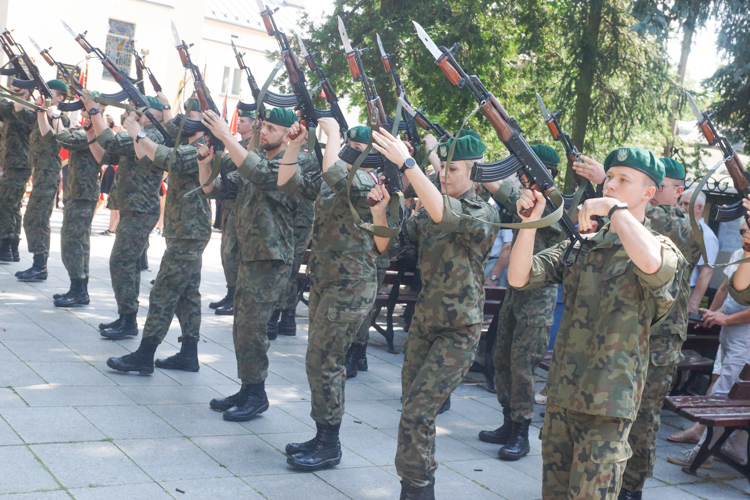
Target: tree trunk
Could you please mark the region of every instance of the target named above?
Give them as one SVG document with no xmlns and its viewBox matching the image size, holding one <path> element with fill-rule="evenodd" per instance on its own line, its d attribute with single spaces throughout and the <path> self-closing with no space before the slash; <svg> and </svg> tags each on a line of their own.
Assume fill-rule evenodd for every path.
<svg viewBox="0 0 750 500">
<path fill-rule="evenodd" d="M 576 100 L 574 110 L 574 117 L 571 136 L 572 140 L 579 150 L 585 153 L 583 149 L 590 110 L 592 101 L 591 97 L 595 73 L 598 67 L 599 37 L 604 0 L 591 0 L 586 22 L 586 28 L 580 45 L 581 59 L 578 75 L 575 86 Z M 574 191 L 576 186 L 572 169 L 569 164 L 565 178 L 564 192 L 569 193 Z"/>
<path fill-rule="evenodd" d="M 683 35 L 680 58 L 678 65 L 678 83 L 681 87 L 684 82 L 688 58 L 691 51 L 692 40 L 695 32 L 697 5 L 690 10 L 683 26 Z M 663 156 L 667 157 L 671 156 L 676 134 L 676 116 L 679 111 L 680 98 L 676 96 L 672 102 L 670 121 L 670 128 L 671 134 L 663 150 Z"/>
</svg>

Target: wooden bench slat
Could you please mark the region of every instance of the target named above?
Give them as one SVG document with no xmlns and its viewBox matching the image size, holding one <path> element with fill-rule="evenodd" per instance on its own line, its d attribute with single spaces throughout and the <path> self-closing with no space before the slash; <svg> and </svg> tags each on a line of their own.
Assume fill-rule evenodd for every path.
<svg viewBox="0 0 750 500">
<path fill-rule="evenodd" d="M 668 396 L 665 400 L 665 404 L 668 409 L 676 412 L 681 409 L 692 408 L 719 407 L 727 407 L 750 406 L 750 401 L 742 400 L 732 400 L 725 396 Z"/>
</svg>

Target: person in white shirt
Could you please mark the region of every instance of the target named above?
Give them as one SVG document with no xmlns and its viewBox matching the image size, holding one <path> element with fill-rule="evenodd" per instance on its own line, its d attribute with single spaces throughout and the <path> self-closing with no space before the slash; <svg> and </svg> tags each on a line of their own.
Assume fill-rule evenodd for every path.
<svg viewBox="0 0 750 500">
<path fill-rule="evenodd" d="M 703 240 L 705 244 L 708 266 L 702 257 L 701 257 L 691 277 L 690 288 L 691 286 L 691 295 L 688 304 L 688 313 L 692 315 L 697 313 L 702 299 L 705 294 L 713 275 L 713 269 L 719 250 L 719 244 L 717 236 L 704 221 L 702 214 L 706 201 L 705 193 L 699 193 L 694 206 L 694 214 L 703 232 Z M 684 192 L 680 198 L 679 205 L 684 211 L 689 211 L 689 203 L 695 190 L 691 189 Z"/>
</svg>

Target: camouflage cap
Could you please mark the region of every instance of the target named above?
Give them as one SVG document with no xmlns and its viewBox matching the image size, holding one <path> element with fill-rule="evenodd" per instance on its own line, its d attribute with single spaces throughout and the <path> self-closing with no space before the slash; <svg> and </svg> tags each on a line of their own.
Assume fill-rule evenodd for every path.
<svg viewBox="0 0 750 500">
<path fill-rule="evenodd" d="M 659 159 L 663 165 L 665 170 L 665 177 L 682 180 L 686 177 L 684 165 L 680 162 L 669 157 L 664 157 Z"/>
<path fill-rule="evenodd" d="M 186 100 L 184 104 L 184 106 L 185 112 L 196 111 L 201 112 L 200 103 L 198 99 L 196 98 L 191 98 L 187 100 Z"/>
<path fill-rule="evenodd" d="M 238 116 L 241 117 L 249 118 L 255 120 L 256 118 L 256 113 L 255 111 L 245 110 L 239 110 Z"/>
<path fill-rule="evenodd" d="M 371 127 L 361 125 L 350 128 L 346 133 L 346 138 L 348 141 L 366 144 L 368 144 L 370 140 L 371 134 Z"/>
<path fill-rule="evenodd" d="M 605 172 L 614 166 L 624 166 L 638 170 L 646 174 L 660 186 L 665 176 L 665 171 L 664 166 L 656 157 L 653 152 L 646 149 L 630 147 L 622 147 L 612 151 L 606 158 L 603 164 Z"/>
<path fill-rule="evenodd" d="M 264 110 L 264 115 L 263 117 L 264 121 L 279 125 L 283 127 L 289 127 L 298 120 L 298 116 L 292 111 L 286 108 L 268 108 Z"/>
<path fill-rule="evenodd" d="M 149 106 L 149 108 L 159 111 L 163 111 L 163 105 L 161 101 L 157 98 L 153 96 L 145 96 L 145 98 Z"/>
<path fill-rule="evenodd" d="M 59 91 L 67 94 L 69 89 L 67 84 L 62 81 L 58 79 L 54 79 L 46 82 L 47 85 L 50 89 Z"/>
<path fill-rule="evenodd" d="M 481 159 L 486 147 L 476 133 L 472 133 L 463 135 L 456 139 L 452 137 L 445 142 L 439 144 L 437 149 L 440 161 L 447 161 L 447 157 L 452 144 L 456 140 L 456 144 L 452 160 L 470 160 Z"/>
</svg>

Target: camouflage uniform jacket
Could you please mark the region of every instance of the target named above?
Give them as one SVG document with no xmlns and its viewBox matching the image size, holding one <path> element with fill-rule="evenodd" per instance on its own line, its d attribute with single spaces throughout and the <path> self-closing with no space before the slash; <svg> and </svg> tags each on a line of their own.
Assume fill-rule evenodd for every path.
<svg viewBox="0 0 750 500">
<path fill-rule="evenodd" d="M 208 200 L 200 191 L 185 197 L 186 193 L 200 186 L 197 152 L 203 141 L 202 137 L 188 145 L 182 145 L 176 148 L 169 148 L 163 145 L 158 146 L 152 163 L 146 155 L 138 161 L 147 166 L 151 163 L 156 169 L 169 172 L 169 188 L 166 195 L 164 218 L 164 237 L 170 239 L 185 239 L 209 241 L 211 236 L 211 212 Z"/>
<path fill-rule="evenodd" d="M 69 152 L 68 165 L 68 173 L 64 196 L 67 200 L 75 200 L 98 201 L 100 192 L 101 164 L 95 159 L 89 148 L 89 141 L 83 127 L 61 130 L 57 135 L 57 142 Z"/>
<path fill-rule="evenodd" d="M 657 339 L 657 337 L 677 336 L 682 342 L 686 341 L 688 324 L 688 302 L 690 294 L 690 277 L 700 257 L 700 249 L 695 236 L 691 227 L 688 214 L 680 208 L 667 205 L 662 205 L 655 207 L 650 207 L 645 214 L 650 221 L 652 230 L 671 239 L 687 262 L 687 267 L 683 270 L 680 282 L 680 292 L 674 305 L 665 320 L 652 330 L 650 361 L 657 366 L 661 366 L 678 363 L 683 357 L 679 348 L 669 349 L 668 344 L 664 350 L 660 344 L 669 343 L 668 339 Z"/>
<path fill-rule="evenodd" d="M 28 161 L 32 168 L 32 177 L 35 171 L 45 170 L 59 172 L 62 167 L 62 160 L 59 155 L 60 153 L 60 146 L 57 141 L 55 134 L 50 131 L 42 137 L 38 124 L 36 112 L 26 108 L 15 112 L 16 118 L 32 127 L 29 138 Z M 70 121 L 66 115 L 62 114 L 60 118 L 63 127 L 69 127 Z M 52 122 L 48 117 L 48 122 Z"/>
<path fill-rule="evenodd" d="M 315 215 L 314 205 L 317 194 L 317 192 L 311 199 L 303 195 L 300 199 L 299 205 L 294 214 L 293 227 L 298 228 L 309 228 L 313 226 Z M 306 175 L 317 173 L 320 169 L 318 161 L 307 161 L 300 164 L 301 168 L 301 175 L 298 182 L 310 185 L 314 185 L 317 183 L 306 181 Z M 303 151 L 300 156 L 309 154 L 307 151 Z"/>
<path fill-rule="evenodd" d="M 639 407 L 648 366 L 650 328 L 665 317 L 674 302 L 679 289 L 678 273 L 682 256 L 670 240 L 652 231 L 662 245 L 662 265 L 658 271 L 649 275 L 636 268 L 624 249 L 618 235 L 609 231 L 609 224 L 605 226 L 585 242 L 576 263 L 568 267 L 563 264 L 563 255 L 570 242 L 565 241 L 534 256 L 529 283 L 521 290 L 532 289 L 555 283 L 562 283 L 565 308 L 555 345 L 548 378 L 548 401 L 568 410 L 589 414 L 634 420 Z M 647 218 L 643 225 L 651 228 Z"/>
<path fill-rule="evenodd" d="M 225 175 L 237 170 L 237 168 L 233 161 L 232 162 L 228 154 L 223 157 L 222 162 L 222 168 L 224 171 Z M 221 199 L 222 202 L 228 200 L 235 200 L 237 196 L 236 190 L 227 190 L 224 195 Z M 253 138 L 247 138 L 238 142 L 246 149 L 247 149 L 249 145 Z"/>
<path fill-rule="evenodd" d="M 278 164 L 283 157 L 284 151 L 269 159 L 255 151 L 250 151 L 238 170 L 226 174 L 227 190 L 236 193 L 237 237 L 241 261 L 283 260 L 288 266 L 293 263 L 294 248 L 293 229 L 293 213 L 299 203 L 299 196 L 286 194 L 278 186 Z M 212 195 L 220 195 L 224 188 L 222 178 L 217 178 Z"/>
<path fill-rule="evenodd" d="M 311 278 L 319 283 L 355 280 L 373 281 L 377 280 L 373 239 L 370 233 L 355 226 L 346 196 L 349 171 L 345 162 L 338 160 L 322 176 L 323 180 L 315 206 L 315 220 L 313 230 L 311 252 L 308 267 Z M 351 188 L 350 200 L 362 219 L 371 222 L 372 217 L 366 198 L 370 191 L 376 184 L 375 176 L 361 170 L 356 172 Z M 294 177 L 281 188 L 287 190 L 294 186 L 302 186 L 302 196 L 308 198 L 310 193 L 314 188 L 301 177 L 299 168 Z"/>
<path fill-rule="evenodd" d="M 522 291 L 509 287 L 504 301 L 504 307 L 510 307 L 517 318 L 526 324 L 536 326 L 551 326 L 554 322 L 554 311 L 557 301 L 557 284 L 532 290 Z M 503 182 L 493 197 L 499 207 L 500 221 L 504 223 L 517 223 L 522 221 L 517 214 L 516 202 L 520 197 L 521 191 L 515 188 L 508 182 Z M 566 238 L 558 222 L 550 226 L 538 229 L 534 243 L 534 255 L 559 243 Z M 517 238 L 518 230 L 513 230 L 513 242 Z M 549 208 L 545 208 L 545 215 L 549 213 Z"/>
<path fill-rule="evenodd" d="M 0 118 L 3 122 L 3 128 L 2 135 L 0 139 L 0 166 L 6 169 L 26 169 L 30 168 L 28 159 L 29 147 L 29 139 L 32 129 L 32 125 L 19 119 L 14 112 L 14 107 L 13 102 L 3 99 L 0 103 Z"/>
<path fill-rule="evenodd" d="M 402 226 L 406 241 L 417 249 L 418 265 L 422 278 L 422 288 L 415 307 L 414 320 L 422 325 L 446 328 L 472 325 L 482 323 L 484 303 L 484 267 L 499 229 L 483 222 L 462 218 L 456 214 L 464 214 L 493 223 L 499 222 L 496 210 L 477 196 L 472 188 L 457 199 L 443 195 L 445 209 L 441 223 L 434 223 L 424 208 L 418 209 Z M 395 245 L 396 238 L 392 238 L 388 250 Z"/>
<path fill-rule="evenodd" d="M 129 212 L 160 213 L 159 192 L 163 173 L 160 169 L 152 168 L 148 162 L 139 162 L 135 156 L 134 141 L 127 132 L 114 133 L 111 129 L 107 128 L 97 136 L 97 142 L 108 152 L 103 164 L 117 164 L 118 168 L 109 198 L 114 208 Z M 148 138 L 161 145 L 165 141 L 161 134 L 153 125 L 149 124 L 144 130 Z"/>
</svg>

